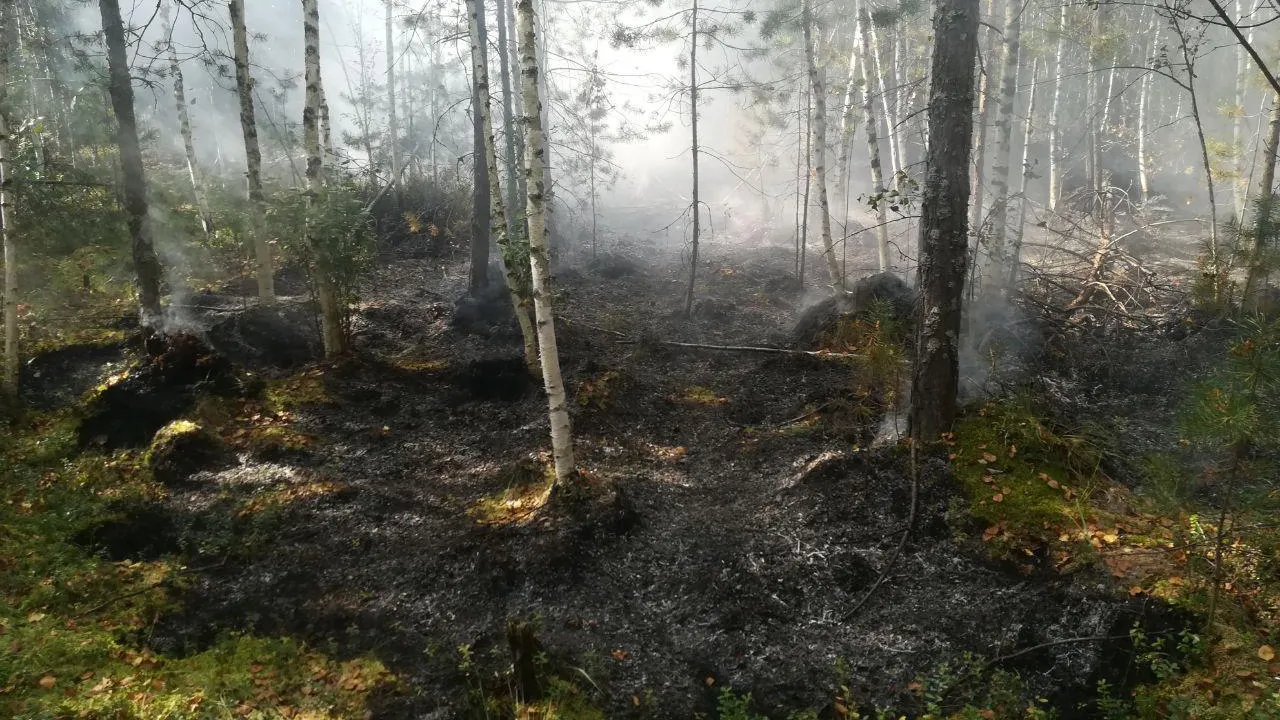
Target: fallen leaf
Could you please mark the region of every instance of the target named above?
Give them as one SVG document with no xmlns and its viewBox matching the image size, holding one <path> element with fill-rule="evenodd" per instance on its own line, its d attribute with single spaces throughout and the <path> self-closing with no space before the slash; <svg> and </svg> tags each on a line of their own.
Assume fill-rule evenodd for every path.
<svg viewBox="0 0 1280 720">
<path fill-rule="evenodd" d="M 984 452 L 982 459 L 989 463 L 994 462 L 998 459 L 997 456 L 989 452 Z"/>
<path fill-rule="evenodd" d="M 631 699 L 634 707 L 639 707 L 640 703 L 640 700 L 638 696 L 634 695 L 633 695 Z"/>
<path fill-rule="evenodd" d="M 985 530 L 982 536 L 984 541 L 989 541 L 999 534 L 1000 530 L 999 525 L 992 525 Z"/>
<path fill-rule="evenodd" d="M 1003 494 L 997 493 L 992 497 L 992 501 L 999 503 L 1004 499 Z"/>
<path fill-rule="evenodd" d="M 1002 494 L 1009 494 L 1013 491 L 1011 489 L 1007 487 L 1002 487 L 1001 490 Z"/>
<path fill-rule="evenodd" d="M 629 656 L 629 652 L 621 649 L 615 649 L 611 654 L 614 659 L 618 661 L 622 661 L 626 660 Z"/>
<path fill-rule="evenodd" d="M 1108 544 L 1115 544 L 1118 540 L 1118 535 L 1115 531 L 1111 531 L 1103 534 L 1101 539 Z"/>
<path fill-rule="evenodd" d="M 53 688 L 56 683 L 56 678 L 51 675 L 45 675 L 39 679 L 38 684 L 40 687 L 47 690 Z"/>
<path fill-rule="evenodd" d="M 1144 592 L 1143 587 L 1136 585 L 1130 587 L 1128 591 L 1130 596 L 1136 596 L 1141 594 Z"/>
<path fill-rule="evenodd" d="M 35 623 L 39 622 L 47 616 L 43 613 L 39 612 L 35 612 L 28 615 L 27 619 L 28 623 Z"/>
<path fill-rule="evenodd" d="M 1010 446 L 1008 453 L 1009 458 L 1014 458 L 1017 452 L 1016 444 Z"/>
<path fill-rule="evenodd" d="M 712 687 L 715 683 L 715 678 L 709 675 L 703 680 L 707 687 Z"/>
<path fill-rule="evenodd" d="M 1059 534 L 1058 540 L 1061 542 L 1070 542 L 1070 534 L 1066 533 Z"/>
<path fill-rule="evenodd" d="M 1269 645 L 1263 645 L 1257 649 L 1257 656 L 1264 661 L 1269 662 L 1276 658 L 1276 653 L 1273 647 Z"/>
</svg>

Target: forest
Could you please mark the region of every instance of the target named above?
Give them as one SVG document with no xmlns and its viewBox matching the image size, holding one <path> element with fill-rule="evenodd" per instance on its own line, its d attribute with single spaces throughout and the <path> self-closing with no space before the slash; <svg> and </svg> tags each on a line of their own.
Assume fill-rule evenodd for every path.
<svg viewBox="0 0 1280 720">
<path fill-rule="evenodd" d="M 210 718 L 564 720 L 639 718 L 746 720 L 1275 720 L 1280 714 L 1280 224 L 1275 167 L 1280 137 L 1280 6 L 1261 0 L 125 0 L 0 0 L 0 238 L 3 242 L 3 344 L 0 371 L 0 716 L 25 720 Z"/>
</svg>

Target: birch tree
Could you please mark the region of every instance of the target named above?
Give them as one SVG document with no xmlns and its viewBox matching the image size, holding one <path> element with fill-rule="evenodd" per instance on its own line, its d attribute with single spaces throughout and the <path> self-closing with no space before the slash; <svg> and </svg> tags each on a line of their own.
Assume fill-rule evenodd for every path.
<svg viewBox="0 0 1280 720">
<path fill-rule="evenodd" d="M 543 129 L 533 0 L 517 0 L 517 31 L 521 65 L 526 153 L 527 216 L 529 225 L 530 261 L 538 342 L 544 387 L 548 398 L 551 438 L 557 487 L 568 488 L 573 484 L 576 473 L 570 421 L 565 388 L 560 369 L 551 298 L 545 176 L 544 172 L 547 152 Z"/>
<path fill-rule="evenodd" d="M 929 138 L 921 213 L 920 326 L 911 397 L 911 435 L 916 442 L 931 442 L 950 429 L 956 416 L 959 376 L 958 365 L 961 310 L 967 258 L 967 209 L 969 198 L 969 163 L 973 133 L 974 66 L 977 50 L 978 0 L 937 0 L 934 22 L 935 47 L 932 62 L 929 105 Z"/>
<path fill-rule="evenodd" d="M 109 74 L 109 94 L 116 121 L 116 137 L 120 156 L 125 213 L 131 240 L 132 254 L 143 327 L 155 328 L 161 320 L 160 292 L 160 264 L 154 249 L 147 220 L 148 206 L 144 168 L 136 120 L 125 34 L 118 0 L 98 0 L 107 50 Z"/>
<path fill-rule="evenodd" d="M 816 50 L 813 35 L 813 22 L 812 0 L 802 0 L 802 17 L 806 64 L 814 102 L 813 126 L 812 131 L 815 137 L 812 164 L 812 172 L 817 182 L 818 197 L 823 248 L 829 273 L 829 280 L 833 292 L 838 295 L 844 291 L 844 282 L 836 256 L 832 233 L 830 207 L 827 189 L 826 157 L 827 137 L 826 115 L 827 111 L 825 82 L 816 60 Z"/>
<path fill-rule="evenodd" d="M 890 266 L 887 203 L 884 196 L 886 191 L 878 137 L 878 120 L 876 115 L 872 82 L 871 44 L 869 38 L 871 16 L 860 3 L 858 13 L 858 28 L 856 41 L 860 50 L 859 64 L 862 78 L 862 103 L 873 195 L 877 219 L 876 233 L 879 268 L 882 272 L 889 270 Z"/>
<path fill-rule="evenodd" d="M 1056 29 L 1056 40 L 1052 76 L 1052 100 L 1048 120 L 1048 195 L 1047 204 L 1050 211 L 1055 210 L 1061 193 L 1060 141 L 1059 130 L 1059 118 L 1061 106 L 1064 67 L 1066 32 L 1067 3 L 1063 2 L 1060 8 Z"/>
<path fill-rule="evenodd" d="M 1022 5 L 1014 0 L 1007 0 L 1005 8 L 1004 36 L 1000 80 L 1000 99 L 996 121 L 997 137 L 991 182 L 993 192 L 992 231 L 988 240 L 988 271 L 984 275 L 985 292 L 998 293 L 1004 291 L 1009 272 L 1009 255 L 1006 245 L 1009 211 L 1009 184 L 1018 72 L 1019 66 Z"/>
<path fill-rule="evenodd" d="M 485 152 L 482 103 L 486 98 L 482 98 L 479 75 L 473 72 L 472 85 L 473 172 L 470 274 L 470 293 L 477 296 L 488 287 L 488 271 L 490 238 L 488 220 L 492 201 Z M 477 48 L 481 56 L 481 62 L 487 64 L 487 36 L 483 0 L 476 0 L 468 3 L 469 13 L 469 23 L 475 24 L 480 37 L 486 40 Z"/>
<path fill-rule="evenodd" d="M 170 0 L 163 0 L 160 11 L 161 21 L 165 29 L 165 41 L 168 57 L 170 78 L 172 82 L 174 100 L 187 167 L 189 180 L 192 187 L 193 196 L 201 221 L 202 228 L 207 237 L 212 233 L 212 218 L 199 169 L 188 103 L 186 97 L 185 81 L 173 39 L 174 27 Z"/>
<path fill-rule="evenodd" d="M 538 346 L 535 328 L 530 317 L 529 283 L 515 263 L 526 254 L 517 249 L 510 233 L 498 167 L 492 120 L 488 69 L 485 57 L 486 38 L 477 19 L 480 0 L 466 0 L 471 47 L 472 72 L 477 84 L 481 101 L 478 107 L 484 136 L 483 141 L 491 203 L 490 226 L 497 243 L 503 250 L 503 269 L 514 312 L 522 335 L 525 363 L 531 373 L 536 374 L 539 370 Z"/>
<path fill-rule="evenodd" d="M 246 181 L 250 215 L 248 225 L 256 260 L 256 274 L 260 301 L 269 304 L 275 302 L 274 273 L 271 247 L 264 233 L 264 218 L 265 196 L 262 181 L 262 158 L 257 129 L 253 78 L 251 72 L 244 0 L 229 0 L 229 11 L 233 34 L 233 47 L 237 95 L 240 109 L 239 116 L 246 157 Z"/>
<path fill-rule="evenodd" d="M 319 17 L 317 0 L 302 0 L 304 32 L 304 55 L 306 98 L 302 119 L 305 151 L 307 155 L 306 167 L 308 214 L 317 213 L 317 203 L 323 199 L 325 183 L 320 131 L 319 127 L 322 99 L 322 84 L 319 48 Z M 317 302 L 320 310 L 323 347 L 326 357 L 332 357 L 346 353 L 347 343 L 342 322 L 343 310 L 333 274 L 335 264 L 339 261 L 317 236 L 309 222 L 306 231 L 308 245 L 316 260 L 315 282 Z"/>
<path fill-rule="evenodd" d="M 0 376 L 0 391 L 12 397 L 17 395 L 19 383 L 19 336 L 17 318 L 18 293 L 17 278 L 17 250 L 16 235 L 12 227 L 13 215 L 9 190 L 10 170 L 10 136 L 8 92 L 13 21 L 12 17 L 13 3 L 0 2 L 0 239 L 2 243 L 4 267 L 3 290 L 4 364 Z"/>
<path fill-rule="evenodd" d="M 385 26 L 387 63 L 386 79 L 388 100 L 388 140 L 391 166 L 389 183 L 396 184 L 401 170 L 400 144 L 400 135 L 396 94 L 396 59 L 394 37 L 394 13 L 393 0 L 386 0 Z M 398 196 L 398 191 L 392 190 L 393 196 Z"/>
</svg>

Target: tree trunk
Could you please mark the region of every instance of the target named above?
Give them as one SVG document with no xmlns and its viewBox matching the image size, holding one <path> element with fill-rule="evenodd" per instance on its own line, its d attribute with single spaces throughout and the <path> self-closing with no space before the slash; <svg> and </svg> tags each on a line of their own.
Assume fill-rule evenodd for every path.
<svg viewBox="0 0 1280 720">
<path fill-rule="evenodd" d="M 1275 175 L 1277 156 L 1277 149 L 1280 145 L 1280 95 L 1276 95 L 1272 101 L 1268 130 L 1263 149 L 1262 170 L 1257 193 L 1258 200 L 1254 220 L 1254 245 L 1251 255 L 1242 299 L 1246 307 L 1256 309 L 1259 291 L 1265 283 L 1270 269 L 1271 260 L 1268 256 L 1273 252 L 1276 229 L 1273 222 L 1275 211 Z"/>
<path fill-rule="evenodd" d="M 697 274 L 700 226 L 699 170 L 698 106 L 697 41 L 698 0 L 693 0 L 691 17 L 690 68 L 691 136 L 692 178 L 692 196 L 691 200 L 692 218 L 692 235 L 690 272 L 685 305 L 685 316 L 691 315 Z"/>
<path fill-rule="evenodd" d="M 8 86 L 10 71 L 10 56 L 12 48 L 11 30 L 14 26 L 11 16 L 13 8 L 11 3 L 3 2 L 0 6 L 0 240 L 2 244 L 4 267 L 3 321 L 4 329 L 4 364 L 0 376 L 0 391 L 12 398 L 17 396 L 19 384 L 19 333 L 17 319 L 18 292 L 17 281 L 17 254 L 16 235 L 12 227 L 13 216 L 9 191 L 10 169 Z"/>
<path fill-rule="evenodd" d="M 1031 74 L 1032 79 L 1025 119 L 1022 153 L 1022 171 L 1018 196 L 1018 219 L 1015 227 L 1011 244 L 1009 269 L 1006 287 L 1010 293 L 1015 289 L 1020 269 L 1020 257 L 1029 201 L 1027 197 L 1027 187 L 1033 176 L 1030 151 L 1033 135 L 1036 88 L 1038 82 L 1039 58 L 1034 58 Z"/>
<path fill-rule="evenodd" d="M 848 222 L 847 212 L 849 196 L 849 169 L 856 132 L 858 106 L 855 102 L 859 86 L 858 61 L 860 48 L 855 42 L 849 58 L 848 70 L 841 108 L 841 120 L 838 150 L 837 191 L 837 198 L 845 204 L 845 220 L 846 226 Z M 860 31 L 860 20 L 855 20 L 854 36 L 858 38 Z"/>
<path fill-rule="evenodd" d="M 812 130 L 812 88 L 803 93 L 804 99 L 804 186 L 801 205 L 800 227 L 797 242 L 799 250 L 799 262 L 798 279 L 801 287 L 805 285 L 809 224 L 810 200 L 811 196 L 812 174 L 811 170 L 813 153 L 812 146 L 813 135 Z"/>
<path fill-rule="evenodd" d="M 1013 119 L 1016 103 L 1020 48 L 1021 17 L 1024 5 L 1013 0 L 1007 0 L 1005 10 L 1004 37 L 1001 68 L 1000 100 L 996 121 L 997 141 L 991 179 L 993 193 L 992 228 L 987 247 L 988 270 L 983 276 L 984 294 L 1002 294 L 1011 272 L 1008 249 L 1006 245 L 1009 210 L 1009 182 L 1014 124 Z"/>
<path fill-rule="evenodd" d="M 160 265 L 153 246 L 147 217 L 148 211 L 147 190 L 142 156 L 136 121 L 125 34 L 118 0 L 99 0 L 99 6 L 107 49 L 110 82 L 109 93 L 117 124 L 117 142 L 120 155 L 125 213 L 130 234 L 143 327 L 155 328 L 161 319 L 160 294 Z"/>
<path fill-rule="evenodd" d="M 387 63 L 387 86 L 389 113 L 388 118 L 388 138 L 391 167 L 390 183 L 395 184 L 400 173 L 401 165 L 399 138 L 400 137 L 396 93 L 396 63 L 394 39 L 394 25 L 393 0 L 386 0 L 386 15 L 385 24 Z M 393 188 L 392 193 L 393 198 L 397 198 L 400 192 Z"/>
<path fill-rule="evenodd" d="M 1140 203 L 1146 202 L 1150 196 L 1150 189 L 1147 144 L 1147 137 L 1150 127 L 1148 117 L 1150 110 L 1150 96 L 1153 77 L 1153 73 L 1145 72 L 1140 83 L 1139 94 L 1139 102 L 1137 112 L 1137 140 L 1136 159 L 1140 195 L 1138 199 Z M 1151 55 L 1153 58 L 1160 45 L 1160 27 L 1154 19 L 1151 24 L 1153 28 L 1152 35 Z"/>
<path fill-rule="evenodd" d="M 1205 180 L 1210 214 L 1209 235 L 1209 259 L 1212 276 L 1211 289 L 1214 301 L 1221 299 L 1222 288 L 1221 284 L 1222 264 L 1219 254 L 1215 184 L 1212 172 L 1212 167 L 1197 94 L 1194 60 L 1191 49 L 1187 46 L 1187 35 L 1175 18 L 1175 28 L 1178 32 L 1181 51 L 1187 73 L 1187 82 L 1186 89 L 1190 99 L 1191 109 L 1201 155 L 1202 166 L 1206 174 Z"/>
<path fill-rule="evenodd" d="M 802 11 L 806 62 L 814 101 L 813 128 L 815 156 L 813 162 L 813 174 L 817 181 L 818 197 L 823 247 L 829 273 L 829 278 L 833 293 L 840 295 L 843 291 L 843 278 L 836 258 L 832 232 L 829 200 L 827 190 L 826 163 L 826 94 L 825 85 L 816 61 L 812 29 L 813 25 L 812 0 L 803 0 Z"/>
<path fill-rule="evenodd" d="M 488 221 L 491 203 L 488 167 L 485 161 L 483 119 L 480 77 L 473 72 L 472 82 L 473 176 L 471 243 L 470 293 L 477 296 L 487 288 L 490 238 Z M 469 6 L 472 16 L 470 21 L 475 23 L 480 37 L 485 39 L 480 48 L 482 62 L 487 62 L 487 38 L 483 0 L 477 0 Z"/>
<path fill-rule="evenodd" d="M 979 42 L 979 74 L 976 101 L 977 106 L 976 137 L 973 143 L 972 179 L 971 184 L 972 198 L 969 213 L 969 229 L 972 235 L 972 261 L 971 272 L 976 272 L 979 265 L 977 261 L 978 251 L 984 237 L 985 213 L 984 199 L 987 158 L 987 140 L 991 110 L 992 80 L 992 60 L 989 52 L 984 52 L 980 37 Z M 995 0 L 987 0 L 987 16 L 993 15 L 995 6 Z"/>
<path fill-rule="evenodd" d="M 862 53 L 859 61 L 863 83 L 863 95 L 862 102 L 873 194 L 876 198 L 877 223 L 876 232 L 879 268 L 883 272 L 889 270 L 890 264 L 886 201 L 885 194 L 886 190 L 881 161 L 878 134 L 878 121 L 875 113 L 874 96 L 871 90 L 871 48 L 869 40 L 870 16 L 860 5 L 858 17 L 861 30 L 856 41 Z"/>
<path fill-rule="evenodd" d="M 507 9 L 511 0 L 495 0 L 495 17 L 498 31 L 497 44 L 501 85 L 505 162 L 508 180 L 507 189 L 508 232 L 516 232 L 517 228 L 523 230 L 523 215 L 520 211 L 519 199 L 525 195 L 523 188 L 523 175 L 516 159 L 524 156 L 521 134 L 516 126 L 513 108 L 513 88 L 508 30 Z M 518 237 L 525 238 L 525 232 L 518 232 Z"/>
<path fill-rule="evenodd" d="M 910 397 L 912 438 L 917 442 L 932 442 L 951 429 L 957 411 L 959 337 L 967 255 L 967 213 L 969 189 L 969 165 L 973 128 L 974 66 L 977 50 L 978 0 L 938 0 L 934 23 L 935 48 L 932 63 L 929 111 L 930 136 L 922 204 L 921 245 L 924 249 L 920 270 L 921 308 L 916 364 Z"/>
<path fill-rule="evenodd" d="M 261 169 L 262 159 L 256 122 L 255 104 L 253 96 L 254 82 L 250 68 L 248 38 L 244 10 L 244 0 L 230 0 L 229 6 L 233 35 L 236 84 L 240 110 L 240 123 L 245 147 L 247 188 L 249 204 L 249 227 L 256 259 L 256 271 L 260 301 L 268 304 L 275 303 L 274 273 L 271 247 L 265 235 L 264 211 L 265 203 Z"/>
<path fill-rule="evenodd" d="M 876 78 L 882 113 L 885 121 L 885 139 L 889 150 L 890 164 L 890 173 L 894 187 L 898 186 L 899 174 L 903 167 L 899 153 L 897 119 L 894 109 L 893 95 L 890 93 L 886 78 L 888 74 L 883 68 L 882 53 L 874 22 L 868 22 L 866 28 L 870 46 L 871 57 Z"/>
<path fill-rule="evenodd" d="M 166 0 L 161 7 L 161 18 L 165 28 L 174 98 L 187 165 L 189 180 L 192 186 L 194 200 L 201 219 L 202 229 L 208 237 L 212 232 L 212 218 L 200 176 L 198 160 L 196 154 L 188 104 L 186 99 L 184 79 L 175 47 L 172 41 L 173 27 L 170 0 Z"/>
<path fill-rule="evenodd" d="M 530 256 L 536 321 L 543 380 L 548 399 L 552 445 L 557 487 L 570 488 L 576 476 L 573 445 L 566 393 L 560 369 L 551 297 L 544 169 L 547 153 L 542 121 L 533 0 L 517 0 L 519 50 L 521 54 L 522 86 L 525 110 L 524 123 L 526 135 L 527 214 L 529 225 Z"/>
<path fill-rule="evenodd" d="M 1066 29 L 1066 20 L 1068 4 L 1064 2 L 1060 9 L 1057 27 L 1057 37 L 1052 74 L 1053 80 L 1052 100 L 1048 125 L 1048 144 L 1049 181 L 1047 206 L 1051 212 L 1056 209 L 1061 190 L 1060 142 L 1058 121 L 1061 105 L 1062 85 Z"/>
<path fill-rule="evenodd" d="M 539 370 L 539 364 L 536 332 L 530 316 L 530 302 L 528 282 L 520 277 L 514 259 L 523 257 L 523 253 L 517 253 L 510 235 L 497 160 L 496 145 L 493 132 L 486 47 L 487 39 L 477 21 L 480 0 L 466 0 L 470 31 L 472 70 L 481 100 L 478 109 L 481 115 L 484 136 L 483 141 L 489 189 L 491 200 L 490 225 L 497 243 L 503 251 L 503 266 L 507 287 L 522 336 L 526 367 L 535 375 Z"/>
<path fill-rule="evenodd" d="M 302 0 L 304 15 L 304 52 L 306 99 L 303 115 L 304 149 L 307 154 L 306 175 L 307 181 L 308 215 L 315 213 L 317 202 L 322 200 L 325 182 L 319 126 L 322 98 L 322 82 L 320 66 L 318 0 Z M 317 301 L 320 309 L 323 346 L 326 357 L 333 357 L 345 353 L 347 347 L 343 324 L 343 308 L 332 270 L 344 259 L 333 256 L 333 250 L 324 246 L 316 237 L 308 222 L 307 233 L 308 244 L 316 260 L 315 278 Z"/>
</svg>

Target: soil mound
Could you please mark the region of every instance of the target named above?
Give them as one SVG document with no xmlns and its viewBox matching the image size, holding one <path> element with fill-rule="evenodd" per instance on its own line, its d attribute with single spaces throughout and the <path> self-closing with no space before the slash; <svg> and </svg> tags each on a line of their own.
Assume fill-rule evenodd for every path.
<svg viewBox="0 0 1280 720">
<path fill-rule="evenodd" d="M 450 321 L 450 327 L 457 331 L 491 339 L 509 337 L 518 337 L 519 331 L 510 297 L 505 287 L 500 284 L 492 284 L 477 295 L 465 295 L 455 302 L 454 314 Z"/>
<path fill-rule="evenodd" d="M 78 439 L 81 446 L 94 444 L 110 449 L 147 446 L 157 431 L 192 406 L 197 391 L 204 390 L 226 395 L 241 391 L 242 387 L 227 358 L 214 352 L 204 341 L 189 332 L 165 335 L 158 334 L 146 339 L 146 358 L 138 365 L 112 378 L 104 388 L 91 399 L 78 429 Z"/>
<path fill-rule="evenodd" d="M 165 485 L 173 485 L 187 480 L 197 471 L 225 465 L 233 459 L 229 450 L 220 438 L 202 426 L 189 421 L 177 421 L 165 426 L 156 435 L 148 451 L 146 459 L 155 480 Z"/>
<path fill-rule="evenodd" d="M 865 315 L 877 306 L 886 308 L 895 322 L 902 326 L 909 324 L 913 316 L 916 302 L 916 294 L 902 279 L 891 273 L 883 272 L 860 279 L 842 296 L 832 296 L 806 309 L 797 321 L 792 332 L 792 339 L 795 347 L 803 349 L 816 349 L 820 344 L 822 339 L 843 319 Z"/>
<path fill-rule="evenodd" d="M 321 356 L 321 350 L 312 330 L 312 319 L 306 310 L 299 306 L 283 306 L 277 307 L 255 306 L 229 316 L 210 326 L 207 335 L 209 344 L 230 361 L 244 367 L 292 368 L 317 359 Z"/>
</svg>

